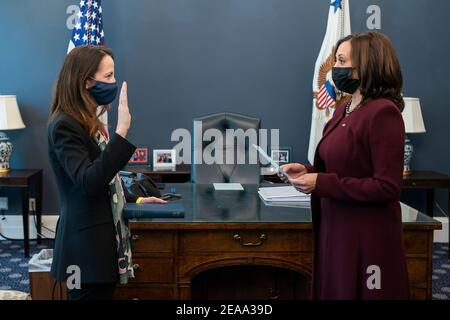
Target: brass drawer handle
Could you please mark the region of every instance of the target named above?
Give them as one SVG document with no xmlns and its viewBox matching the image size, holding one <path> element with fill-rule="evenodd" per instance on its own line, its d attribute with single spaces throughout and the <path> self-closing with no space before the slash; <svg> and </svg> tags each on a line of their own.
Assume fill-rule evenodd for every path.
<svg viewBox="0 0 450 320">
<path fill-rule="evenodd" d="M 139 270 L 140 269 L 140 265 L 138 264 L 134 264 L 132 268 L 135 270 Z"/>
<path fill-rule="evenodd" d="M 139 240 L 139 235 L 132 235 L 132 241 L 135 241 Z"/>
<path fill-rule="evenodd" d="M 233 239 L 234 240 L 240 243 L 242 246 L 251 247 L 261 246 L 267 239 L 267 238 L 266 234 L 261 234 L 258 242 L 252 243 L 254 242 L 245 243 L 243 238 L 238 234 L 234 234 Z"/>
</svg>

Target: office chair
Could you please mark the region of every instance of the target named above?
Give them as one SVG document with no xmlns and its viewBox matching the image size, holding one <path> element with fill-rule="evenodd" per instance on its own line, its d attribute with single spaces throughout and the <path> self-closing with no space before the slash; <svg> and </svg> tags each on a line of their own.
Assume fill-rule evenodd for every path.
<svg viewBox="0 0 450 320">
<path fill-rule="evenodd" d="M 193 129 L 193 150 L 192 155 L 193 159 L 192 168 L 192 182 L 200 184 L 225 183 L 259 184 L 261 180 L 260 164 L 257 156 L 257 164 L 250 164 L 249 152 L 256 152 L 252 145 L 253 142 L 246 136 L 244 144 L 239 144 L 236 138 L 231 141 L 226 141 L 226 129 L 232 129 L 236 130 L 241 129 L 245 132 L 249 129 L 254 129 L 256 133 L 256 144 L 259 144 L 259 132 L 261 120 L 256 118 L 234 113 L 218 113 L 194 119 L 194 126 L 196 121 L 202 122 L 202 131 Z M 210 129 L 217 129 L 222 134 L 223 142 L 223 164 L 205 164 L 203 157 L 203 152 L 206 147 L 211 148 L 216 144 L 216 140 L 210 141 L 203 141 L 204 133 Z M 226 155 L 230 148 L 234 148 L 234 164 L 226 164 Z M 242 157 L 245 152 L 245 164 L 238 164 L 237 157 Z M 202 164 L 195 164 L 196 154 L 201 156 Z M 201 138 L 197 136 L 201 134 Z"/>
</svg>

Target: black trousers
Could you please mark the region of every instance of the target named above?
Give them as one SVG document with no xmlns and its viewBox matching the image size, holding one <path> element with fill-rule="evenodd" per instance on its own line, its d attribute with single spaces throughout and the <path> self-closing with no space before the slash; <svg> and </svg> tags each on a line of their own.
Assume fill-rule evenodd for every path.
<svg viewBox="0 0 450 320">
<path fill-rule="evenodd" d="M 81 289 L 77 289 L 69 290 L 69 299 L 72 300 L 112 300 L 116 286 L 116 283 L 99 283 L 95 284 L 82 284 Z"/>
</svg>

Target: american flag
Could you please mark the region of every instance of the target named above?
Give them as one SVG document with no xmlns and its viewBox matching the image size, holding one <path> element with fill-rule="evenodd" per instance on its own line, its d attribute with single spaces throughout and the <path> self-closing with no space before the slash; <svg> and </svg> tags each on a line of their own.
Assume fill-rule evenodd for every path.
<svg viewBox="0 0 450 320">
<path fill-rule="evenodd" d="M 333 87 L 329 81 L 326 81 L 319 91 L 317 98 L 317 108 L 320 110 L 326 110 L 326 114 L 328 115 L 330 111 L 329 112 L 330 108 L 334 106 L 336 102 L 336 94 L 333 88 Z"/>
<path fill-rule="evenodd" d="M 79 6 L 80 10 L 78 14 L 78 18 L 75 26 L 73 30 L 69 44 L 68 53 L 75 47 L 83 45 L 91 45 L 100 46 L 104 45 L 105 36 L 103 28 L 102 7 L 101 0 L 81 0 Z"/>
<path fill-rule="evenodd" d="M 72 31 L 68 49 L 68 54 L 76 47 L 84 45 L 88 45 L 103 46 L 105 42 L 105 36 L 103 28 L 103 20 L 102 15 L 103 11 L 102 9 L 101 0 L 81 0 L 79 4 L 80 10 L 78 14 L 78 18 L 75 26 Z M 105 125 L 106 132 L 108 132 L 108 113 L 104 112 L 99 118 L 101 122 Z M 100 112 L 99 108 L 98 112 Z"/>
</svg>

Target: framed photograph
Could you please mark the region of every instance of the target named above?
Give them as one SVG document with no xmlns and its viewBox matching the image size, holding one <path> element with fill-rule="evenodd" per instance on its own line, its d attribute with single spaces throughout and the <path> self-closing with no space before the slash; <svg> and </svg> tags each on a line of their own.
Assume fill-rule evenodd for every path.
<svg viewBox="0 0 450 320">
<path fill-rule="evenodd" d="M 131 165 L 144 165 L 149 163 L 149 151 L 147 147 L 138 147 L 135 151 L 135 152 L 131 158 L 128 163 Z"/>
<path fill-rule="evenodd" d="M 153 169 L 156 170 L 175 170 L 176 166 L 176 150 L 174 149 L 157 149 L 153 150 Z"/>
<path fill-rule="evenodd" d="M 282 165 L 285 164 L 289 163 L 293 160 L 291 160 L 292 154 L 292 149 L 289 147 L 279 147 L 281 148 L 271 150 L 271 157 L 274 161 L 275 162 Z"/>
</svg>

